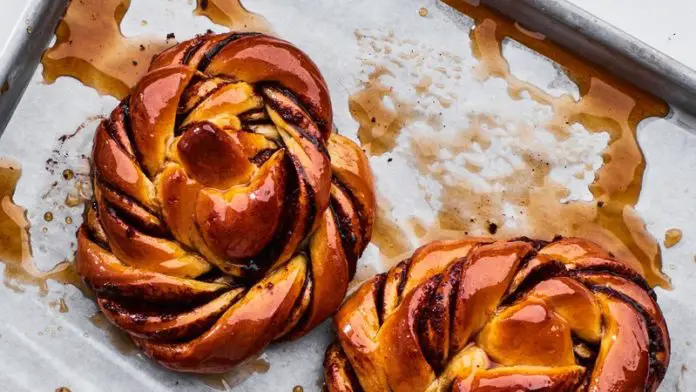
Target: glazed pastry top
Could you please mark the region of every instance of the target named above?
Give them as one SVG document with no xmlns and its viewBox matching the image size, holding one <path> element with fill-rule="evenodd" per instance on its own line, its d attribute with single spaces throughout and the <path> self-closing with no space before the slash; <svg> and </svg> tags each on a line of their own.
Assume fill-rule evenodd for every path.
<svg viewBox="0 0 696 392">
<path fill-rule="evenodd" d="M 669 362 L 670 342 L 666 324 L 652 292 L 641 276 L 594 244 L 581 239 L 557 239 L 549 243 L 524 239 L 504 241 L 471 238 L 457 241 L 435 242 L 425 246 L 391 270 L 368 281 L 348 299 L 334 319 L 339 341 L 327 350 L 325 365 L 325 388 L 329 391 L 509 391 L 532 390 L 555 391 L 655 391 L 660 384 Z"/>
<path fill-rule="evenodd" d="M 94 201 L 88 210 L 86 222 L 78 234 L 78 270 L 96 292 L 100 307 L 109 320 L 129 333 L 147 354 L 174 370 L 222 373 L 275 339 L 301 336 L 338 309 L 355 270 L 356 262 L 370 239 L 374 217 L 374 195 L 371 171 L 364 153 L 354 142 L 333 132 L 331 104 L 326 84 L 313 61 L 290 43 L 259 33 L 204 35 L 170 48 L 155 58 L 148 73 L 96 131 L 93 152 Z"/>
</svg>

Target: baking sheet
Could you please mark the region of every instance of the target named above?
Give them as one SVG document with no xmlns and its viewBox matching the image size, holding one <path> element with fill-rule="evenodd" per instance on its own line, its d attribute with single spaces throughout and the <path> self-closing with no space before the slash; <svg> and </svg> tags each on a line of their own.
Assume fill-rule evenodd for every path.
<svg viewBox="0 0 696 392">
<path fill-rule="evenodd" d="M 467 114 L 483 112 L 533 124 L 541 136 L 550 109 L 529 99 L 512 100 L 502 80 L 478 81 L 473 74 L 477 61 L 472 55 L 468 33 L 472 22 L 436 1 L 384 0 L 379 2 L 351 1 L 323 1 L 257 0 L 245 2 L 248 8 L 267 17 L 277 35 L 294 42 L 314 59 L 329 82 L 338 130 L 356 140 L 358 126 L 349 111 L 349 97 L 361 89 L 375 65 L 395 70 L 394 61 L 402 61 L 404 72 L 382 80 L 393 88 L 404 103 L 424 105 L 422 110 L 435 110 L 437 102 L 422 102 L 414 87 L 425 72 L 459 62 L 461 82 L 446 84 L 435 93 L 445 96 L 450 92 L 468 103 L 443 112 L 447 123 L 455 124 Z M 0 385 L 9 390 L 52 390 L 63 385 L 74 391 L 171 390 L 202 390 L 225 387 L 221 380 L 167 372 L 124 344 L 121 336 L 99 322 L 94 303 L 75 288 L 49 282 L 49 294 L 42 297 L 36 287 L 25 287 L 21 293 L 0 285 L 0 309 L 4 321 L 0 325 Z M 0 156 L 13 156 L 21 162 L 24 171 L 14 199 L 29 210 L 34 260 L 44 270 L 72 256 L 75 231 L 80 222 L 81 207 L 70 208 L 64 205 L 65 195 L 74 189 L 74 182 L 62 181 L 62 170 L 69 168 L 80 174 L 86 173 L 91 137 L 100 116 L 111 112 L 117 100 L 102 96 L 72 79 L 62 78 L 52 85 L 44 85 L 38 68 L 0 142 Z M 685 237 L 678 246 L 663 251 L 665 270 L 672 278 L 674 291 L 657 290 L 673 338 L 673 359 L 661 391 L 692 390 L 696 381 L 690 370 L 695 355 L 689 346 L 696 315 L 689 301 L 696 293 L 691 281 L 696 270 L 695 254 L 696 182 L 696 137 L 683 123 L 689 119 L 674 113 L 670 118 L 645 120 L 639 128 L 639 140 L 648 161 L 641 198 L 637 208 L 658 240 L 668 228 L 682 228 Z M 223 378 L 228 387 L 241 391 L 289 391 L 298 384 L 308 391 L 320 391 L 322 354 L 332 335 L 327 322 L 299 341 L 274 345 L 261 355 Z M 424 221 L 433 220 L 434 210 L 427 197 L 428 181 L 413 167 L 407 137 L 401 137 L 391 153 L 371 158 L 381 201 L 394 207 L 391 215 L 403 228 L 414 214 Z M 151 34 L 161 36 L 173 31 L 180 41 L 207 29 L 226 31 L 203 18 L 190 15 L 194 5 L 183 1 L 151 0 L 134 2 L 121 27 L 126 35 Z M 504 51 L 515 75 L 555 94 L 577 96 L 577 88 L 550 63 L 508 42 Z M 568 141 L 551 140 L 544 146 L 530 146 L 557 159 L 555 165 L 588 165 L 590 173 L 597 170 L 608 137 L 577 128 Z M 572 199 L 587 199 L 591 175 L 578 179 L 560 169 L 556 180 L 566 186 Z M 370 247 L 360 262 L 359 277 L 389 268 L 375 246 Z M 514 134 L 503 128 L 497 141 L 515 144 Z M 428 135 L 427 125 L 420 124 L 403 135 Z M 388 46 L 393 56 L 375 50 L 374 44 Z M 46 223 L 42 217 L 47 210 L 53 212 L 55 220 Z M 61 144 L 60 137 L 80 129 L 76 135 Z M 418 14 L 422 6 L 429 10 L 425 18 Z M 61 298 L 70 310 L 61 313 Z M 74 224 L 64 223 L 69 215 Z"/>
<path fill-rule="evenodd" d="M 44 48 L 53 35 L 53 31 L 67 4 L 67 0 L 44 1 L 40 0 L 25 0 L 20 2 L 9 0 L 0 0 L 0 65 L 0 133 L 1 135 L 34 70 Z"/>
<path fill-rule="evenodd" d="M 696 34 L 693 28 L 693 22 L 696 17 L 696 3 L 690 0 L 665 0 L 658 2 L 641 2 L 639 7 L 633 7 L 637 3 L 633 0 L 616 0 L 612 1 L 598 0 L 570 0 L 575 4 L 652 46 L 658 48 L 667 55 L 692 68 L 696 68 L 696 52 L 690 49 Z M 659 20 L 667 23 L 652 23 Z M 631 12 L 625 12 L 630 8 Z"/>
</svg>

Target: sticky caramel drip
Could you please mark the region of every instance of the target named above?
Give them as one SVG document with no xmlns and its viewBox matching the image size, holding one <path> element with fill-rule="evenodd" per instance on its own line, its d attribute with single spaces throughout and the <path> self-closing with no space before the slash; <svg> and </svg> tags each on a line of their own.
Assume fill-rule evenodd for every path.
<svg viewBox="0 0 696 392">
<path fill-rule="evenodd" d="M 391 219 L 392 208 L 387 200 L 383 199 L 378 201 L 378 207 L 372 239 L 371 241 L 378 247 L 383 255 L 391 260 L 407 254 L 411 249 L 408 238 L 398 224 Z"/>
<path fill-rule="evenodd" d="M 246 31 L 263 32 L 267 33 L 272 31 L 270 24 L 263 16 L 247 11 L 239 0 L 197 0 L 197 6 L 193 14 L 207 17 L 214 23 L 228 28 L 233 31 Z"/>
<path fill-rule="evenodd" d="M 662 100 L 624 81 L 618 79 L 600 67 L 583 60 L 547 40 L 542 40 L 520 31 L 512 21 L 484 7 L 474 7 L 462 1 L 448 1 L 451 5 L 475 19 L 476 27 L 472 32 L 474 51 L 483 66 L 487 66 L 491 75 L 504 78 L 508 83 L 512 92 L 526 90 L 536 101 L 553 106 L 555 115 L 549 128 L 559 128 L 565 124 L 580 123 L 592 132 L 608 132 L 610 137 L 609 145 L 604 152 L 604 164 L 590 188 L 598 203 L 590 206 L 577 203 L 581 209 L 594 209 L 592 222 L 569 222 L 568 227 L 576 229 L 563 234 L 585 236 L 610 250 L 619 258 L 628 262 L 643 272 L 650 284 L 666 288 L 670 286 L 669 279 L 661 270 L 662 264 L 660 249 L 655 238 L 646 231 L 645 224 L 633 209 L 637 202 L 641 191 L 646 162 L 637 140 L 637 130 L 639 122 L 649 117 L 665 117 L 670 109 Z M 518 80 L 511 74 L 507 63 L 502 54 L 502 42 L 506 37 L 510 37 L 537 52 L 554 60 L 566 69 L 568 76 L 579 86 L 581 98 L 577 103 L 567 98 L 553 98 L 539 89 Z M 548 224 L 545 219 L 532 223 L 537 226 Z M 570 219 L 564 215 L 560 215 L 561 219 Z"/>
<path fill-rule="evenodd" d="M 391 89 L 380 82 L 380 77 L 390 73 L 386 68 L 378 68 L 368 76 L 368 80 L 360 91 L 349 98 L 349 109 L 352 115 L 360 125 L 358 132 L 358 138 L 369 154 L 378 156 L 390 151 L 395 147 L 400 131 L 412 118 L 412 110 L 407 103 L 398 102 L 391 93 Z M 381 101 L 388 96 L 395 100 L 395 110 L 387 109 Z"/>
<path fill-rule="evenodd" d="M 83 0 L 71 2 L 64 16 L 57 27 L 55 44 L 45 52 L 42 59 L 44 80 L 51 85 L 61 76 L 70 76 L 95 89 L 101 94 L 123 99 L 148 70 L 152 57 L 176 42 L 170 39 L 147 37 L 124 37 L 121 31 L 121 23 L 131 4 L 131 0 Z M 263 16 L 247 11 L 239 0 L 198 0 L 194 14 L 207 17 L 213 22 L 236 31 L 248 31 L 271 32 L 270 24 Z"/>
<path fill-rule="evenodd" d="M 199 375 L 198 377 L 209 387 L 215 390 L 222 391 L 228 391 L 241 384 L 250 377 L 256 374 L 266 374 L 270 369 L 271 364 L 266 360 L 259 356 L 250 358 L 240 364 L 231 372 L 224 374 Z"/>
<path fill-rule="evenodd" d="M 67 313 L 69 312 L 69 308 L 65 299 L 65 297 L 60 298 L 53 301 L 49 302 L 49 306 L 57 310 L 61 313 Z"/>
<path fill-rule="evenodd" d="M 29 231 L 29 223 L 26 216 L 26 210 L 14 203 L 13 196 L 21 174 L 21 169 L 19 163 L 4 158 L 0 162 L 0 245 L 0 261 L 5 264 L 3 282 L 6 287 L 19 292 L 24 291 L 24 286 L 29 285 L 38 287 L 41 295 L 46 295 L 48 291 L 47 281 L 52 280 L 64 284 L 72 284 L 79 288 L 84 287 L 70 262 L 61 262 L 48 272 L 41 271 L 34 264 L 32 260 Z"/>
<path fill-rule="evenodd" d="M 138 80 L 146 73 L 153 55 L 161 51 L 174 42 L 137 37 L 128 39 L 121 34 L 120 25 L 131 4 L 131 0 L 106 0 L 102 1 L 85 0 L 71 2 L 56 31 L 56 43 L 45 52 L 42 59 L 44 80 L 48 83 L 53 83 L 60 76 L 72 76 L 86 85 L 94 88 L 101 94 L 110 95 L 120 99 L 125 97 Z"/>
<path fill-rule="evenodd" d="M 567 190 L 547 178 L 551 168 L 549 163 L 533 156 L 522 157 L 532 173 L 528 178 L 509 179 L 519 185 L 502 195 L 472 192 L 465 183 L 446 181 L 445 174 L 431 169 L 431 164 L 436 162 L 439 146 L 426 137 L 411 137 L 409 158 L 419 172 L 437 181 L 442 187 L 438 217 L 431 228 L 411 224 L 411 230 L 420 244 L 434 239 L 451 238 L 474 231 L 483 231 L 501 237 L 517 236 L 521 234 L 550 239 L 557 234 L 586 237 L 596 242 L 643 273 L 652 285 L 669 287 L 669 278 L 662 273 L 660 249 L 633 208 L 638 201 L 645 169 L 645 160 L 636 138 L 637 123 L 648 117 L 665 116 L 670 109 L 664 102 L 547 40 L 486 7 L 472 5 L 460 0 L 445 1 L 475 20 L 475 29 L 471 32 L 472 50 L 480 62 L 475 75 L 482 80 L 494 77 L 506 80 L 511 98 L 521 99 L 524 92 L 535 101 L 553 108 L 554 118 L 545 127 L 560 137 L 566 135 L 569 126 L 577 122 L 591 132 L 608 132 L 610 139 L 604 154 L 604 163 L 590 189 L 596 200 L 590 203 L 584 202 L 559 203 L 567 194 Z M 350 98 L 351 113 L 360 126 L 358 136 L 371 155 L 382 155 L 392 150 L 401 132 L 413 117 L 406 105 L 404 112 L 399 113 L 382 103 L 385 96 L 398 103 L 396 93 L 382 87 L 379 76 L 390 73 L 388 69 L 375 71 L 360 91 Z M 577 103 L 570 96 L 554 97 L 537 87 L 514 77 L 502 52 L 502 42 L 508 37 L 557 62 L 579 87 L 581 99 Z M 466 146 L 474 141 L 486 148 L 487 138 L 486 129 L 502 126 L 488 115 L 470 116 L 469 140 L 454 140 L 451 146 L 445 146 L 454 155 L 466 151 Z M 381 248 L 406 237 L 406 232 L 386 214 L 378 216 L 373 237 L 380 240 L 375 244 Z M 505 227 L 504 204 L 519 206 L 523 210 L 528 228 L 525 232 Z M 425 80 L 414 87 L 420 95 L 429 88 Z M 443 125 L 429 118 L 428 123 L 436 130 Z M 481 169 L 467 166 L 468 171 L 475 172 Z M 496 227 L 495 232 L 489 232 L 489 227 Z"/>
</svg>

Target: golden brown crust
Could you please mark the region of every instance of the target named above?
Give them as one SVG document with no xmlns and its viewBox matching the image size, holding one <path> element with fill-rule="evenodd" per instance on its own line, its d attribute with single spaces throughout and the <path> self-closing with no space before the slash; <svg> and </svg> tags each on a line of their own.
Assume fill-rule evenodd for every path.
<svg viewBox="0 0 696 392">
<path fill-rule="evenodd" d="M 363 284 L 344 304 L 334 317 L 338 340 L 327 352 L 325 363 L 325 391 L 397 391 L 401 392 L 478 391 L 596 391 L 600 392 L 656 391 L 669 364 L 670 342 L 667 327 L 652 291 L 638 274 L 590 242 L 578 238 L 556 239 L 550 243 L 523 239 L 493 242 L 485 239 L 465 239 L 453 242 L 433 242 L 416 251 L 412 258 Z"/>
<path fill-rule="evenodd" d="M 173 370 L 196 372 L 224 372 L 275 340 L 302 336 L 338 309 L 354 273 L 357 260 L 370 240 L 374 220 L 375 198 L 371 172 L 365 155 L 354 142 L 333 133 L 332 112 L 327 86 L 316 66 L 305 54 L 287 42 L 260 34 L 204 35 L 170 48 L 153 59 L 149 72 L 97 129 L 93 150 L 94 201 L 88 206 L 85 223 L 78 233 L 77 267 L 81 276 L 96 293 L 98 306 L 112 323 L 129 333 L 146 354 Z"/>
</svg>

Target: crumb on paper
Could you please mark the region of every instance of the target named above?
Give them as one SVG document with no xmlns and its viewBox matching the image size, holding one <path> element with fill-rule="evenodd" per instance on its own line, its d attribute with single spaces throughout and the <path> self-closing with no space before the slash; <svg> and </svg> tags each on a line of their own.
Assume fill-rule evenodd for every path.
<svg viewBox="0 0 696 392">
<path fill-rule="evenodd" d="M 495 235 L 497 233 L 498 229 L 498 225 L 495 223 L 489 223 L 488 230 L 488 231 L 491 235 Z"/>
<path fill-rule="evenodd" d="M 428 9 L 424 7 L 421 7 L 419 10 L 419 15 L 422 17 L 426 17 L 428 14 Z"/>
<path fill-rule="evenodd" d="M 173 33 L 168 33 L 166 37 L 167 40 L 174 39 L 175 39 L 175 34 Z"/>
<path fill-rule="evenodd" d="M 68 181 L 73 179 L 75 176 L 75 174 L 73 170 L 69 169 L 65 169 L 62 174 L 63 178 Z"/>
<path fill-rule="evenodd" d="M 670 248 L 678 244 L 681 240 L 683 235 L 681 230 L 676 228 L 674 229 L 670 229 L 665 232 L 664 245 L 665 247 Z"/>
</svg>

